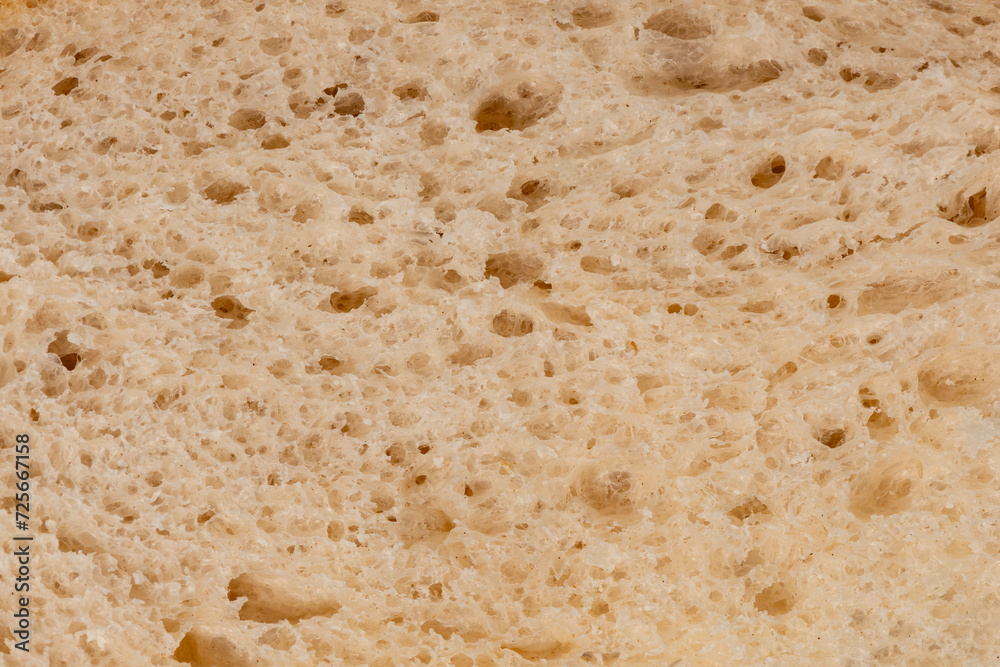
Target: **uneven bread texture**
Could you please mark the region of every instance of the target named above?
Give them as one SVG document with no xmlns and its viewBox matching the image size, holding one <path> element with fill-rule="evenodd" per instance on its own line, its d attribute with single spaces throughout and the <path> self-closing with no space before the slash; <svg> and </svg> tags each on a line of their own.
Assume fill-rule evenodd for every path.
<svg viewBox="0 0 1000 667">
<path fill-rule="evenodd" d="M 5 329 L 0 367 L 2 548 L 12 563 L 14 434 L 33 436 L 33 654 L 14 651 L 7 622 L 0 630 L 5 665 L 667 665 L 968 665 L 1000 662 L 1000 343 L 998 339 L 1000 10 L 988 1 L 676 2 L 294 2 L 223 0 L 175 3 L 32 1 L 4 9 L 0 35 L 0 297 Z"/>
</svg>

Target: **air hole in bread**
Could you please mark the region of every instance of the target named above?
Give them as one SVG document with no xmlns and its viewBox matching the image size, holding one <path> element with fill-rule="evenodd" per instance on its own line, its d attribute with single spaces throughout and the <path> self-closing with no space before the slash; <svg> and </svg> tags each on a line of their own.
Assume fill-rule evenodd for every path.
<svg viewBox="0 0 1000 667">
<path fill-rule="evenodd" d="M 643 26 L 645 29 L 655 31 L 679 40 L 697 40 L 711 36 L 713 32 L 711 23 L 705 18 L 688 11 L 672 8 L 660 12 L 648 18 Z"/>
<path fill-rule="evenodd" d="M 783 156 L 778 155 L 771 158 L 769 162 L 757 169 L 751 177 L 751 183 L 755 186 L 762 189 L 768 189 L 778 184 L 782 179 L 786 170 L 786 164 Z"/>
</svg>

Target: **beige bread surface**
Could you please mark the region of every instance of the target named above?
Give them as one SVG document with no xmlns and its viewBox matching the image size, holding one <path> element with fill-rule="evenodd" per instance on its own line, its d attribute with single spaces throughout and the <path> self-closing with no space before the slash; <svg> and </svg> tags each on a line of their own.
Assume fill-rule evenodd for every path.
<svg viewBox="0 0 1000 667">
<path fill-rule="evenodd" d="M 12 563 L 14 434 L 33 438 L 33 653 L 16 651 L 5 620 L 0 662 L 13 665 L 657 665 L 983 665 L 1000 663 L 1000 343 L 998 339 L 1000 12 L 990 1 L 825 2 L 433 2 L 31 2 L 4 9 L 0 38 L 0 303 L 4 326 L 0 378 L 4 563 Z"/>
</svg>

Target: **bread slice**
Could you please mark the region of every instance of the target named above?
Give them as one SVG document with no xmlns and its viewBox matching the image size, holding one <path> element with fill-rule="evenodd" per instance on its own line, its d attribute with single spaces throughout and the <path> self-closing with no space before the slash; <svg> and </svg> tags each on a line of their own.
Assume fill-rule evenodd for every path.
<svg viewBox="0 0 1000 667">
<path fill-rule="evenodd" d="M 208 0 L 193 2 L 23 0 L 3 6 L 0 28 L 0 282 L 5 327 L 0 370 L 5 510 L 13 514 L 15 434 L 29 433 L 32 444 L 32 652 L 19 651 L 9 622 L 0 627 L 0 661 L 14 665 L 675 665 L 972 665 L 1000 660 L 1000 417 L 998 108 L 1000 9 L 979 0 L 875 2 L 540 2 Z M 1 523 L 6 546 L 15 533 L 13 515 Z M 0 605 L 9 620 L 16 602 L 5 592 Z"/>
</svg>

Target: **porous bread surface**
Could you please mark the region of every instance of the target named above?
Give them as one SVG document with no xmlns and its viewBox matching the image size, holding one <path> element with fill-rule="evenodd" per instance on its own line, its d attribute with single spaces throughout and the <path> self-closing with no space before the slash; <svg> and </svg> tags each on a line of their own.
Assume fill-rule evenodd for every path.
<svg viewBox="0 0 1000 667">
<path fill-rule="evenodd" d="M 13 564 L 14 434 L 32 435 L 32 654 L 16 651 L 7 621 L 0 628 L 0 663 L 25 666 L 226 665 L 964 665 L 1000 663 L 1000 272 L 1000 47 L 1000 8 L 987 0 L 618 2 L 379 2 L 30 0 L 4 9 L 0 35 L 0 229 L 2 551 Z M 0 610 L 10 620 L 15 599 L 3 593 Z"/>
</svg>

